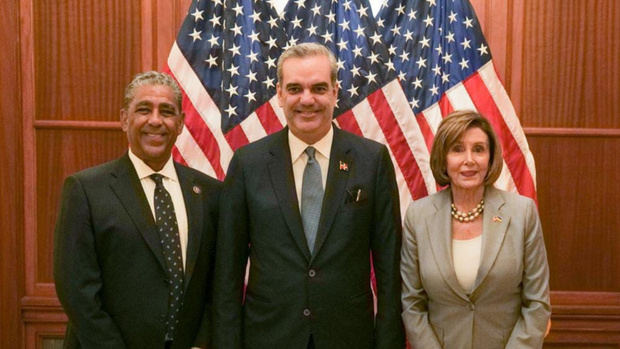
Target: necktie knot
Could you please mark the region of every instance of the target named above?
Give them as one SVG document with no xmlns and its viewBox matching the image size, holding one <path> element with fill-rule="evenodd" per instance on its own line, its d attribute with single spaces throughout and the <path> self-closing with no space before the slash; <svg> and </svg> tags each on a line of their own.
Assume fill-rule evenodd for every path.
<svg viewBox="0 0 620 349">
<path fill-rule="evenodd" d="M 163 175 L 162 175 L 158 173 L 153 173 L 150 177 L 156 184 L 156 186 L 160 186 L 163 185 Z"/>
<path fill-rule="evenodd" d="M 314 147 L 310 146 L 309 146 L 305 149 L 305 153 L 306 153 L 308 157 L 308 161 L 310 162 L 314 162 L 315 160 L 315 154 L 316 150 Z"/>
</svg>

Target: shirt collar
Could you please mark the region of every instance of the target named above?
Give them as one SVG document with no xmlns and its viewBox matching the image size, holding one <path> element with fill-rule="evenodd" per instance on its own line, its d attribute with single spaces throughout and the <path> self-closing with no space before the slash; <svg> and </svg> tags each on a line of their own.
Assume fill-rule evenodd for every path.
<svg viewBox="0 0 620 349">
<path fill-rule="evenodd" d="M 329 160 L 333 138 L 333 125 L 322 139 L 313 144 L 308 144 L 303 141 L 297 137 L 291 132 L 289 127 L 288 136 L 289 146 L 291 153 L 292 162 L 294 162 L 298 159 L 308 146 L 312 146 L 322 155 Z"/>
<path fill-rule="evenodd" d="M 178 178 L 174 166 L 173 160 L 171 156 L 160 171 L 155 171 L 151 168 L 141 159 L 136 155 L 129 148 L 128 154 L 131 161 L 135 169 L 140 180 L 144 179 L 150 176 L 151 174 L 158 173 L 171 180 L 178 182 Z"/>
</svg>

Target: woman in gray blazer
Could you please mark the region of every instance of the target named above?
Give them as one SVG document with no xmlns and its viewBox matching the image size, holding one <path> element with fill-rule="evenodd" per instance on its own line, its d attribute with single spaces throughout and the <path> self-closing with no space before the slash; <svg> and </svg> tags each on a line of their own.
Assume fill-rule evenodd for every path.
<svg viewBox="0 0 620 349">
<path fill-rule="evenodd" d="M 503 165 L 500 145 L 488 121 L 473 111 L 459 111 L 451 114 L 442 121 L 436 133 L 431 154 L 431 169 L 438 184 L 447 187 L 443 190 L 411 204 L 406 213 L 401 258 L 403 319 L 409 343 L 416 349 L 450 348 L 484 349 L 503 348 L 541 348 L 550 313 L 549 290 L 549 272 L 541 227 L 535 203 L 529 198 L 497 189 L 492 185 L 499 176 Z"/>
</svg>

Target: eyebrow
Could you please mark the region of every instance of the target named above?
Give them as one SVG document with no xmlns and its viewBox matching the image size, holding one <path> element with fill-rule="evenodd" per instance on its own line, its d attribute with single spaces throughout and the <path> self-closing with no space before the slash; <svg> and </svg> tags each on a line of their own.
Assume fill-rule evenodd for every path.
<svg viewBox="0 0 620 349">
<path fill-rule="evenodd" d="M 311 87 L 327 87 L 330 85 L 326 82 L 321 82 L 311 85 Z M 286 84 L 286 88 L 301 86 L 301 84 L 300 83 L 292 82 L 294 83 L 290 83 Z"/>
<path fill-rule="evenodd" d="M 141 102 L 136 103 L 135 107 L 145 106 L 149 106 L 149 107 L 153 105 L 151 102 L 147 101 L 139 101 Z"/>
<path fill-rule="evenodd" d="M 491 144 L 487 141 L 483 141 L 479 142 L 474 142 L 473 145 L 487 145 Z M 456 141 L 450 146 L 458 145 L 462 145 L 465 143 L 461 141 Z"/>
<path fill-rule="evenodd" d="M 151 107 L 155 105 L 152 102 L 144 100 L 139 102 L 135 105 L 136 107 L 143 106 L 147 106 Z M 160 107 L 168 107 L 174 109 L 176 109 L 176 107 L 174 104 L 165 102 L 163 102 L 157 105 Z"/>
<path fill-rule="evenodd" d="M 312 85 L 312 87 L 329 87 L 329 84 L 326 82 L 322 82 Z"/>
</svg>

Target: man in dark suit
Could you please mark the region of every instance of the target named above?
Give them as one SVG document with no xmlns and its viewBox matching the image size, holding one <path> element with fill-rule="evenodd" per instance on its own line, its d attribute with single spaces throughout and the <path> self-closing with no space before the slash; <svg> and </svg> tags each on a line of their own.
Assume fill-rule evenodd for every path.
<svg viewBox="0 0 620 349">
<path fill-rule="evenodd" d="M 137 75 L 126 88 L 124 105 L 121 111 L 121 124 L 129 142 L 129 151 L 119 159 L 76 173 L 66 179 L 62 194 L 61 206 L 55 231 L 54 256 L 54 275 L 58 296 L 69 318 L 64 348 L 168 348 L 211 347 L 212 285 L 220 183 L 207 175 L 174 162 L 171 157 L 171 149 L 183 126 L 184 115 L 181 110 L 181 93 L 175 81 L 168 74 L 149 72 Z"/>
<path fill-rule="evenodd" d="M 327 48 L 318 44 L 305 43 L 290 48 L 279 58 L 277 94 L 289 125 L 285 129 L 239 149 L 232 158 L 222 192 L 215 284 L 215 348 L 299 348 L 404 348 L 404 338 L 401 320 L 399 267 L 401 239 L 401 224 L 394 170 L 385 146 L 340 130 L 331 124 L 338 91 L 336 83 L 337 69 L 335 58 Z M 370 282 L 371 254 L 377 281 L 376 316 Z M 244 278 L 248 256 L 250 261 L 247 288 L 244 295 Z"/>
</svg>

